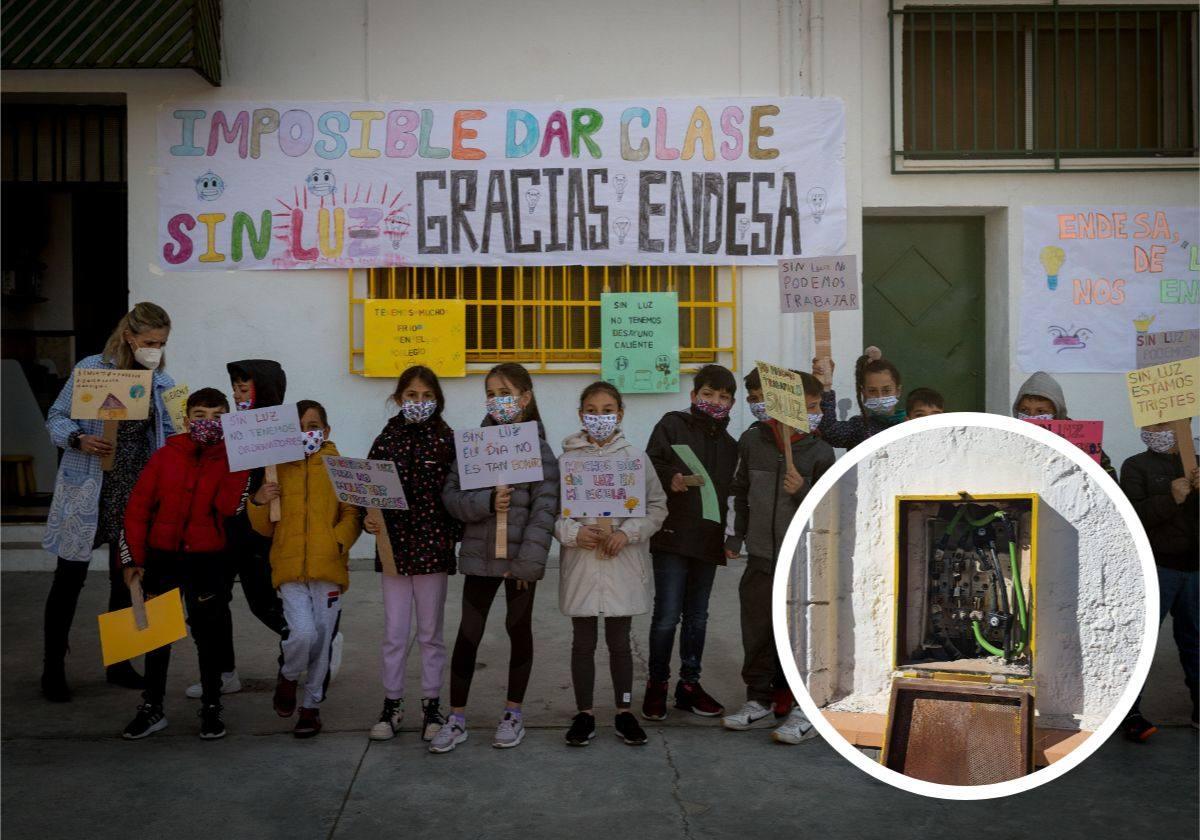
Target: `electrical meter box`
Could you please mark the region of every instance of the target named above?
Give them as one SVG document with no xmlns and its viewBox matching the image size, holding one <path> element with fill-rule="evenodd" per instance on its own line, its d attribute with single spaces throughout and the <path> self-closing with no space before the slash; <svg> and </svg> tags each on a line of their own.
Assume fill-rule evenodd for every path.
<svg viewBox="0 0 1200 840">
<path fill-rule="evenodd" d="M 1030 493 L 973 495 L 962 493 L 954 496 L 899 496 L 895 498 L 895 565 L 894 569 L 893 686 L 881 763 L 907 775 L 945 784 L 980 784 L 997 782 L 1032 772 L 1038 495 Z"/>
</svg>

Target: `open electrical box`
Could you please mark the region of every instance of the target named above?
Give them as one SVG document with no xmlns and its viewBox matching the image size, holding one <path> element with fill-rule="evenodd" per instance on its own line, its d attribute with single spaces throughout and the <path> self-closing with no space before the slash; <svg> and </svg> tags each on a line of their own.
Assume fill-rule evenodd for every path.
<svg viewBox="0 0 1200 840">
<path fill-rule="evenodd" d="M 959 495 L 955 496 L 898 496 L 895 500 L 895 541 L 893 659 L 893 685 L 881 763 L 906 775 L 947 784 L 985 784 L 1032 773 L 1038 495 L 1032 494 Z"/>
</svg>

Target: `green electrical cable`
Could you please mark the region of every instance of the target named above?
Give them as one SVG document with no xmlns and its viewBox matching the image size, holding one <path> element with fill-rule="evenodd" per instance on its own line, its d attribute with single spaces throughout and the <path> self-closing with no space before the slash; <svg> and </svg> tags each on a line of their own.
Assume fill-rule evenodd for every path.
<svg viewBox="0 0 1200 840">
<path fill-rule="evenodd" d="M 977 643 L 985 650 L 995 656 L 1004 656 L 1004 651 L 991 645 L 984 637 L 980 629 L 980 624 L 978 620 L 972 620 L 972 627 Z"/>
</svg>

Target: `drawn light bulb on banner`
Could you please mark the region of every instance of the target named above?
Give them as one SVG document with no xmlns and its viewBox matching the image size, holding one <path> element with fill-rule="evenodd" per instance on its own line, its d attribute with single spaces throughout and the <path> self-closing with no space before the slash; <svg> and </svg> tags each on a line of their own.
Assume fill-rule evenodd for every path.
<svg viewBox="0 0 1200 840">
<path fill-rule="evenodd" d="M 627 179 L 625 175 L 617 174 L 613 180 L 617 201 L 621 203 L 627 184 Z"/>
<path fill-rule="evenodd" d="M 1148 332 L 1150 326 L 1157 317 L 1154 315 L 1141 314 L 1136 318 L 1132 320 L 1135 327 L 1136 332 L 1140 334 L 1144 334 Z"/>
<path fill-rule="evenodd" d="M 1058 273 L 1065 260 L 1065 253 L 1062 248 L 1055 246 L 1045 246 L 1041 250 L 1039 259 L 1046 272 L 1048 289 L 1052 291 L 1056 290 L 1058 283 Z"/>
<path fill-rule="evenodd" d="M 813 187 L 807 194 L 807 201 L 811 209 L 813 221 L 817 223 L 821 222 L 826 208 L 827 198 L 827 193 L 825 189 L 820 187 Z"/>
<path fill-rule="evenodd" d="M 614 225 L 617 231 L 619 244 L 623 244 L 626 238 L 630 224 L 630 220 L 625 217 L 620 217 L 615 220 Z"/>
<path fill-rule="evenodd" d="M 540 198 L 540 191 L 536 189 L 528 189 L 525 195 L 529 214 L 533 214 Z"/>
</svg>

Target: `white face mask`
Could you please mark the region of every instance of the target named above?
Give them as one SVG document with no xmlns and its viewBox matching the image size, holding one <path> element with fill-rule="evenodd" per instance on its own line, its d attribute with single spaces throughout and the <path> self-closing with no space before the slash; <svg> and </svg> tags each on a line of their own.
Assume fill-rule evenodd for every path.
<svg viewBox="0 0 1200 840">
<path fill-rule="evenodd" d="M 875 415 L 889 415 L 893 413 L 894 409 L 898 402 L 898 396 L 892 396 L 865 398 L 863 404 L 867 411 Z"/>
<path fill-rule="evenodd" d="M 814 431 L 818 428 L 823 417 L 824 414 L 818 413 L 816 414 L 808 414 L 807 416 L 809 424 L 810 432 Z"/>
<path fill-rule="evenodd" d="M 324 442 L 324 430 L 319 429 L 303 432 L 303 444 L 306 455 L 312 455 L 319 451 Z"/>
<path fill-rule="evenodd" d="M 1159 453 L 1168 453 L 1176 446 L 1176 439 L 1174 431 L 1169 429 L 1155 431 L 1143 429 L 1140 434 L 1143 443 L 1152 451 Z"/>
<path fill-rule="evenodd" d="M 598 415 L 594 414 L 583 414 L 582 419 L 584 428 L 593 441 L 600 442 L 607 441 L 615 432 L 618 424 L 617 415 L 613 414 Z"/>
<path fill-rule="evenodd" d="M 767 422 L 769 418 L 765 402 L 753 402 L 748 403 L 750 410 L 755 419 L 761 422 Z"/>
<path fill-rule="evenodd" d="M 153 370 L 158 367 L 162 358 L 163 352 L 162 348 L 139 347 L 135 347 L 133 355 L 136 361 L 145 368 Z"/>
<path fill-rule="evenodd" d="M 1018 411 L 1016 414 L 1016 419 L 1029 421 L 1030 420 L 1038 420 L 1047 421 L 1055 419 L 1053 414 L 1045 414 L 1031 415 Z"/>
</svg>

